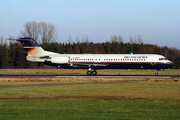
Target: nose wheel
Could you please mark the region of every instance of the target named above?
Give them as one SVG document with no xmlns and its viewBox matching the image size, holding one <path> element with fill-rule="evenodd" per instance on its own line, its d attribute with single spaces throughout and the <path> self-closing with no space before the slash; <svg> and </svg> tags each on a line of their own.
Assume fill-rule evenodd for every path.
<svg viewBox="0 0 180 120">
<path fill-rule="evenodd" d="M 93 71 L 87 71 L 87 74 L 88 76 L 95 75 L 93 76 L 97 75 L 97 71 L 95 70 Z"/>
<path fill-rule="evenodd" d="M 155 72 L 155 76 L 158 76 L 158 72 Z"/>
</svg>

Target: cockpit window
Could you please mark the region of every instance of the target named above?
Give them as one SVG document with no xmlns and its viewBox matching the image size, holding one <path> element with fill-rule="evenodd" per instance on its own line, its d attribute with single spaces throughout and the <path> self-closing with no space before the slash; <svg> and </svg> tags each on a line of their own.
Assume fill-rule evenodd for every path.
<svg viewBox="0 0 180 120">
<path fill-rule="evenodd" d="M 167 58 L 159 58 L 160 62 L 162 60 L 167 60 Z"/>
</svg>

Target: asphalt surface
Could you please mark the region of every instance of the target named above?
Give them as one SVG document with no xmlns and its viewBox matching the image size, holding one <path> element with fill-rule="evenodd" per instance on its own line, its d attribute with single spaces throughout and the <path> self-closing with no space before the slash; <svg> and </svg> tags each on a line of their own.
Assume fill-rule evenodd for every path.
<svg viewBox="0 0 180 120">
<path fill-rule="evenodd" d="M 151 78 L 164 79 L 175 78 L 180 79 L 180 75 L 178 76 L 155 76 L 143 75 L 145 76 L 141 75 L 136 76 L 132 75 L 121 75 L 123 76 L 119 75 L 98 75 L 94 76 L 80 75 L 0 75 L 0 78 Z"/>
</svg>

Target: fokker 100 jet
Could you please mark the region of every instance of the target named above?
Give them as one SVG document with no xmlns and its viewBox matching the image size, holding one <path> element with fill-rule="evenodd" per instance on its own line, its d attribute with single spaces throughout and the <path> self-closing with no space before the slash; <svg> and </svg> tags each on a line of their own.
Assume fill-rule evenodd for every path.
<svg viewBox="0 0 180 120">
<path fill-rule="evenodd" d="M 61 68 L 72 69 L 87 69 L 87 75 L 97 75 L 97 71 L 95 70 L 102 69 L 151 69 L 162 70 L 170 68 L 174 66 L 173 62 L 165 58 L 164 56 L 156 54 L 61 54 L 53 52 L 46 51 L 42 49 L 36 41 L 32 38 L 31 38 L 25 37 L 27 38 L 11 39 L 8 40 L 15 40 L 20 41 L 24 49 L 26 50 L 27 54 L 26 59 L 29 61 L 34 62 L 43 63 Z M 154 75 L 158 75 L 157 71 Z"/>
</svg>

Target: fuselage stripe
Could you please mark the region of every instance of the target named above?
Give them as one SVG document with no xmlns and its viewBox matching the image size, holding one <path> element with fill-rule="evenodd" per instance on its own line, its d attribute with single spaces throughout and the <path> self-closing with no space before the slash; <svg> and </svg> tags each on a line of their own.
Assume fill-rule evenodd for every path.
<svg viewBox="0 0 180 120">
<path fill-rule="evenodd" d="M 69 63 L 76 64 L 165 64 L 167 63 L 159 62 L 71 62 Z"/>
</svg>

